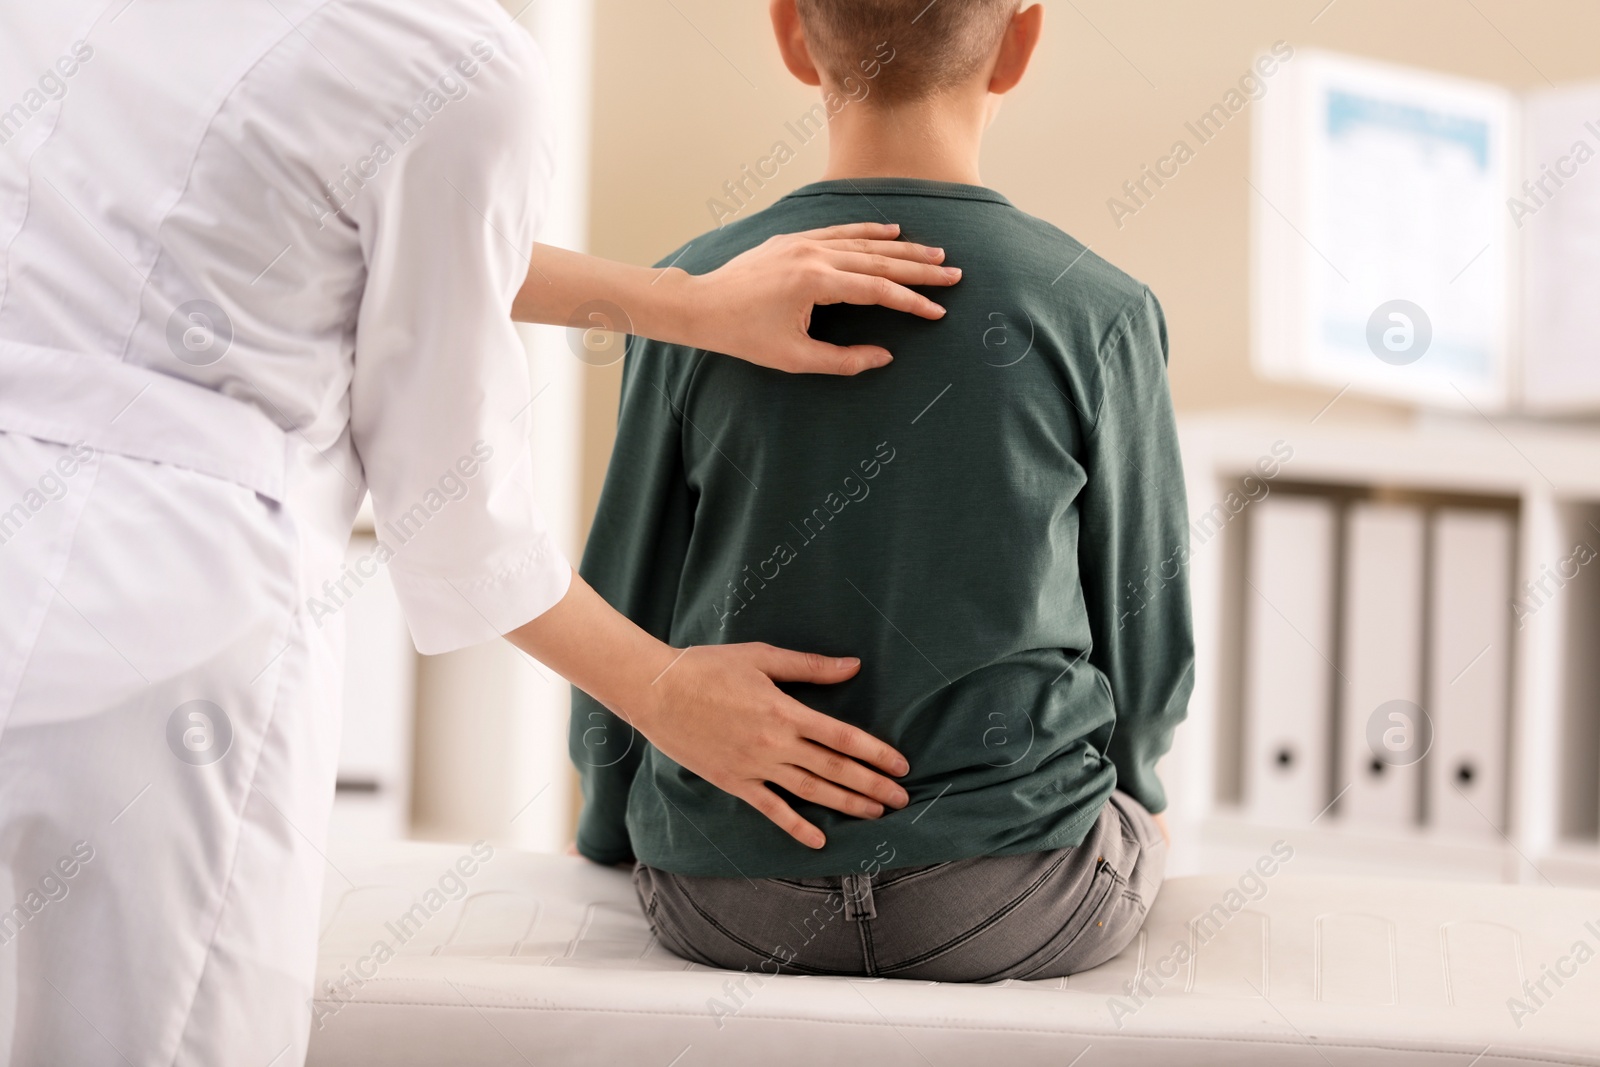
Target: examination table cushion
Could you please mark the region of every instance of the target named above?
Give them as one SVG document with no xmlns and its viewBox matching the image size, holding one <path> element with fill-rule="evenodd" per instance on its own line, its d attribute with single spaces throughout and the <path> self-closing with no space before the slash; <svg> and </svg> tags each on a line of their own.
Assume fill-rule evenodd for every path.
<svg viewBox="0 0 1600 1067">
<path fill-rule="evenodd" d="M 1068 979 L 972 986 L 889 980 L 747 976 L 686 963 L 654 943 L 626 873 L 574 858 L 455 846 L 407 843 L 331 854 L 309 1061 L 313 1067 L 566 1064 L 692 1067 L 709 1064 L 1029 1067 L 1114 1064 L 1255 1065 L 1436 1064 L 1442 1066 L 1600 1063 L 1600 892 L 1533 887 L 1277 876 L 1258 880 L 1202 875 L 1168 881 L 1138 939 L 1116 960 Z"/>
</svg>

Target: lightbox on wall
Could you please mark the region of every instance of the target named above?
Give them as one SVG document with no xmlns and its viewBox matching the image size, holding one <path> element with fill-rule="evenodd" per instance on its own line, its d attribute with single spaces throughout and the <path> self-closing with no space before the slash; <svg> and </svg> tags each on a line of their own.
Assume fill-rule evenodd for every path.
<svg viewBox="0 0 1600 1067">
<path fill-rule="evenodd" d="M 1600 164 L 1584 169 L 1600 148 L 1600 87 L 1557 90 L 1524 97 L 1492 84 L 1321 52 L 1300 52 L 1285 66 L 1256 111 L 1252 181 L 1254 361 L 1263 375 L 1442 407 L 1540 411 L 1600 409 L 1600 303 L 1591 296 L 1600 286 Z"/>
</svg>

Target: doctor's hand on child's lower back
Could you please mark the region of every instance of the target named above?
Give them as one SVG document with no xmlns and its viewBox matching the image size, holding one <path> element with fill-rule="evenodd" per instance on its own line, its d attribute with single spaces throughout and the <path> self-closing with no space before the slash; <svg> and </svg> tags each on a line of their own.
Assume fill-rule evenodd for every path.
<svg viewBox="0 0 1600 1067">
<path fill-rule="evenodd" d="M 611 607 L 576 573 L 566 596 L 552 609 L 505 636 L 519 648 L 542 661 L 633 726 L 663 754 L 722 790 L 747 802 L 802 844 L 821 849 L 826 837 L 771 789 L 775 784 L 798 798 L 859 817 L 875 818 L 909 803 L 906 791 L 888 777 L 908 774 L 909 764 L 899 752 L 861 730 L 804 706 L 778 689 L 776 682 L 840 683 L 856 675 L 860 661 L 789 651 L 757 643 L 676 649 L 654 638 Z"/>
<path fill-rule="evenodd" d="M 783 372 L 851 375 L 887 364 L 893 355 L 875 345 L 838 346 L 815 340 L 807 335 L 814 306 L 834 304 L 880 305 L 928 319 L 941 319 L 946 310 L 908 286 L 950 286 L 960 281 L 960 269 L 943 265 L 944 250 L 900 240 L 896 224 L 861 223 L 775 236 L 702 276 L 671 267 L 639 268 L 536 243 L 526 279 L 513 304 L 512 316 L 520 321 L 603 329 L 718 352 Z"/>
</svg>

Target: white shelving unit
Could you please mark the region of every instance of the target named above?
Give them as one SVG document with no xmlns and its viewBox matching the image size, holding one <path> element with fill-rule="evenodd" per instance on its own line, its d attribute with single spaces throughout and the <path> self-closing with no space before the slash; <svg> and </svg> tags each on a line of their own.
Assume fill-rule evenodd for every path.
<svg viewBox="0 0 1600 1067">
<path fill-rule="evenodd" d="M 1197 643 L 1196 687 L 1189 716 L 1161 770 L 1172 800 L 1174 871 L 1241 870 L 1281 837 L 1296 848 L 1295 868 L 1304 873 L 1349 873 L 1600 886 L 1600 429 L 1494 418 L 1421 416 L 1410 425 L 1351 425 L 1325 417 L 1310 423 L 1265 414 L 1241 413 L 1187 418 L 1180 423 L 1191 518 L 1209 533 L 1193 540 L 1191 572 Z M 1514 517 L 1513 589 L 1524 607 L 1508 611 L 1510 690 L 1507 703 L 1506 811 L 1484 815 L 1490 826 L 1471 833 L 1428 824 L 1376 829 L 1341 816 L 1334 771 L 1328 771 L 1330 809 L 1313 820 L 1275 816 L 1244 796 L 1246 641 L 1250 510 L 1258 501 L 1240 487 L 1275 447 L 1292 452 L 1266 484 L 1266 495 L 1303 494 L 1349 503 L 1369 500 L 1500 509 Z M 1320 650 L 1336 660 L 1339 649 Z"/>
<path fill-rule="evenodd" d="M 342 735 L 330 836 L 336 840 L 394 840 L 409 837 L 417 670 L 416 656 L 395 591 L 385 567 L 372 565 L 377 543 L 372 530 L 370 506 L 364 506 L 345 557 L 352 573 L 372 572 L 342 607 L 339 622 L 344 628 L 345 660 Z"/>
</svg>

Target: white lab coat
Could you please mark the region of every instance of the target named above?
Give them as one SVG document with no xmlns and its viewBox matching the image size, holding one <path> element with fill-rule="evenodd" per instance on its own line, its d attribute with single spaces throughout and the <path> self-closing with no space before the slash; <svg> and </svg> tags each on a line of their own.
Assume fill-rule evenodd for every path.
<svg viewBox="0 0 1600 1067">
<path fill-rule="evenodd" d="M 343 550 L 362 493 L 370 487 L 389 567 L 419 650 L 432 654 L 490 638 L 536 617 L 565 594 L 571 571 L 537 517 L 525 431 L 537 412 L 508 305 L 524 276 L 551 161 L 537 113 L 543 67 L 530 41 L 491 0 L 0 0 L 0 1064 L 292 1065 L 305 1057 L 321 880 L 342 877 L 321 855 L 338 751 L 342 605 L 360 594 L 362 574 L 343 569 Z"/>
</svg>

